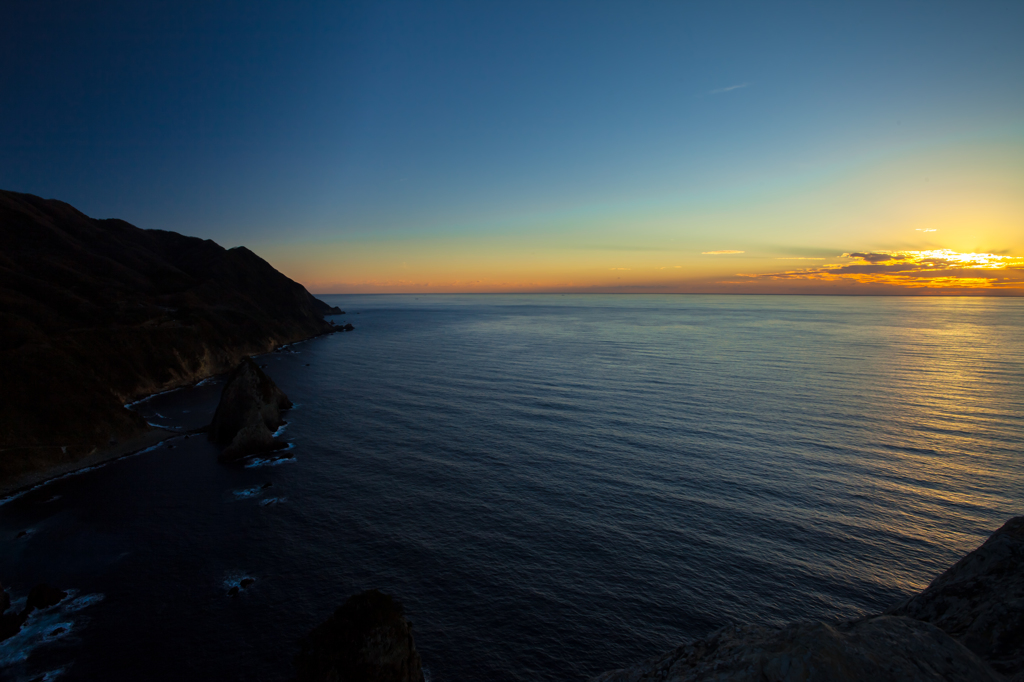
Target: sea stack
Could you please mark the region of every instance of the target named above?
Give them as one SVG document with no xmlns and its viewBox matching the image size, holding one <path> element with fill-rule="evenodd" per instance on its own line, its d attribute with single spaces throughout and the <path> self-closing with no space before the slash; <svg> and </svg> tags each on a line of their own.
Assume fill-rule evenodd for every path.
<svg viewBox="0 0 1024 682">
<path fill-rule="evenodd" d="M 273 438 L 273 434 L 284 422 L 280 413 L 292 407 L 291 401 L 257 365 L 251 358 L 245 358 L 230 374 L 222 393 L 221 399 L 209 429 L 210 440 L 225 447 L 221 455 L 222 460 L 233 460 L 278 449 L 283 446 Z"/>
<path fill-rule="evenodd" d="M 315 629 L 300 642 L 301 652 L 293 659 L 297 671 L 296 682 L 423 682 L 421 662 L 413 641 L 411 623 L 405 618 L 402 605 L 390 596 L 377 590 L 369 590 L 351 597 L 326 621 Z"/>
</svg>

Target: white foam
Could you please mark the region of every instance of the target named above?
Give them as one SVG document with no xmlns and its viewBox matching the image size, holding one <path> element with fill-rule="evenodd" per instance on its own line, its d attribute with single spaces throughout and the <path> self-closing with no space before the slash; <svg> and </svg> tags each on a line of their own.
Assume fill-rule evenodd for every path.
<svg viewBox="0 0 1024 682">
<path fill-rule="evenodd" d="M 225 577 L 221 584 L 225 589 L 238 588 L 244 590 L 250 588 L 256 581 L 255 577 L 247 573 L 234 572 Z M 242 580 L 253 580 L 254 582 L 244 589 L 241 585 Z"/>
<path fill-rule="evenodd" d="M 135 401 L 125 404 L 124 407 L 130 409 L 135 406 L 145 402 L 155 397 L 179 391 L 187 387 L 182 386 L 151 394 Z"/>
<path fill-rule="evenodd" d="M 263 491 L 262 487 L 247 488 L 249 489 L 239 490 L 233 491 L 233 495 L 237 498 L 242 499 L 246 499 L 257 496 Z"/>
<path fill-rule="evenodd" d="M 0 507 L 8 503 L 54 482 L 82 474 L 91 471 L 99 469 L 114 462 L 133 457 L 155 450 L 167 443 L 181 437 L 175 436 L 143 449 L 133 452 L 90 466 L 79 469 L 54 477 L 30 487 L 0 499 Z"/>
<path fill-rule="evenodd" d="M 20 631 L 0 644 L 0 669 L 26 660 L 39 647 L 59 639 L 72 632 L 76 627 L 76 622 L 68 616 L 104 599 L 104 594 L 95 594 L 85 595 L 76 599 L 77 590 L 70 589 L 67 596 L 57 606 L 31 612 Z M 42 679 L 53 680 L 65 671 L 62 667 L 45 674 Z M 25 598 L 19 598 L 11 604 L 18 610 L 24 608 Z"/>
<path fill-rule="evenodd" d="M 105 599 L 105 595 L 101 593 L 93 593 L 74 599 L 70 599 L 61 609 L 66 613 L 72 613 L 83 609 L 93 605 Z M 73 596 L 72 591 L 69 591 L 69 598 Z"/>
<path fill-rule="evenodd" d="M 280 457 L 262 458 L 254 458 L 245 464 L 245 468 L 255 468 L 265 466 L 277 466 L 281 464 L 293 462 L 297 460 L 292 456 L 278 456 Z M 291 449 L 291 443 L 286 450 Z"/>
</svg>

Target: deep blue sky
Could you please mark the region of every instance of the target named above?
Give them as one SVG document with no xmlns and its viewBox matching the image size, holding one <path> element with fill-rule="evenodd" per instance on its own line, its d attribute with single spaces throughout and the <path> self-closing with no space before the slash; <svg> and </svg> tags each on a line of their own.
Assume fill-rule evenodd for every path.
<svg viewBox="0 0 1024 682">
<path fill-rule="evenodd" d="M 310 282 L 328 282 L 331 268 L 358 273 L 362 281 L 394 279 L 386 255 L 397 250 L 452 254 L 448 269 L 463 272 L 469 262 L 521 257 L 508 271 L 542 269 L 528 254 L 569 247 L 610 251 L 586 266 L 605 272 L 618 251 L 653 248 L 678 236 L 694 254 L 713 247 L 805 254 L 885 246 L 869 224 L 863 244 L 812 231 L 828 217 L 800 215 L 814 201 L 846 211 L 860 199 L 886 207 L 897 199 L 876 197 L 893 183 L 866 180 L 942 164 L 952 187 L 1003 177 L 1010 194 L 1020 188 L 1024 131 L 1024 3 L 858 2 L 769 3 L 556 2 L 205 3 L 9 2 L 0 31 L 0 187 L 66 200 L 87 213 L 258 248 L 288 273 Z M 920 245 L 1013 250 L 1022 242 L 997 243 L 1019 217 L 1020 204 L 998 193 L 962 200 L 1001 216 L 977 242 Z M 861 220 L 899 223 L 879 207 Z M 583 255 L 551 256 L 546 272 Z M 807 223 L 790 235 L 785 224 Z"/>
</svg>

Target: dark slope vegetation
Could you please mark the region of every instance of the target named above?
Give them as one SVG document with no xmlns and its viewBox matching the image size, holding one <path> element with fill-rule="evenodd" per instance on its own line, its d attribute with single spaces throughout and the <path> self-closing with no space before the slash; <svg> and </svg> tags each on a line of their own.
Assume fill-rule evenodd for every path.
<svg viewBox="0 0 1024 682">
<path fill-rule="evenodd" d="M 0 484 L 20 474 L 74 461 L 114 440 L 138 436 L 149 428 L 139 417 L 122 406 L 133 399 L 232 369 L 243 357 L 332 330 L 323 315 L 340 312 L 322 302 L 243 246 L 227 250 L 213 242 L 160 230 L 143 230 L 121 220 L 95 220 L 62 202 L 0 190 Z"/>
</svg>

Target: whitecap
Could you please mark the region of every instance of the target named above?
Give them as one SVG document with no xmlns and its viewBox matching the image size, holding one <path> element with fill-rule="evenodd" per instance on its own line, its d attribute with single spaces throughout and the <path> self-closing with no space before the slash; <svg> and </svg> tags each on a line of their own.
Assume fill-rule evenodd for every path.
<svg viewBox="0 0 1024 682">
<path fill-rule="evenodd" d="M 233 491 L 233 495 L 237 498 L 242 499 L 247 499 L 258 495 L 262 492 L 263 488 L 261 487 L 254 487 L 242 490 L 237 490 Z"/>
<path fill-rule="evenodd" d="M 40 646 L 59 639 L 75 629 L 75 621 L 68 616 L 102 600 L 105 595 L 99 594 L 91 594 L 76 598 L 78 591 L 70 588 L 67 595 L 57 606 L 31 612 L 19 632 L 0 643 L 0 669 L 26 660 Z M 48 673 L 42 679 L 55 679 L 64 669 L 58 669 Z M 12 606 L 19 610 L 24 608 L 25 597 L 13 601 Z"/>
<path fill-rule="evenodd" d="M 75 599 L 71 599 L 62 607 L 62 611 L 66 613 L 76 612 L 93 605 L 103 600 L 106 596 L 101 593 L 92 593 Z M 69 597 L 73 597 L 73 591 L 69 591 Z"/>
<path fill-rule="evenodd" d="M 275 466 L 286 463 L 295 461 L 294 456 L 280 456 L 276 457 L 262 458 L 256 457 L 249 461 L 245 466 L 245 468 L 255 468 L 263 466 Z M 290 447 L 285 449 L 292 449 Z"/>
</svg>

